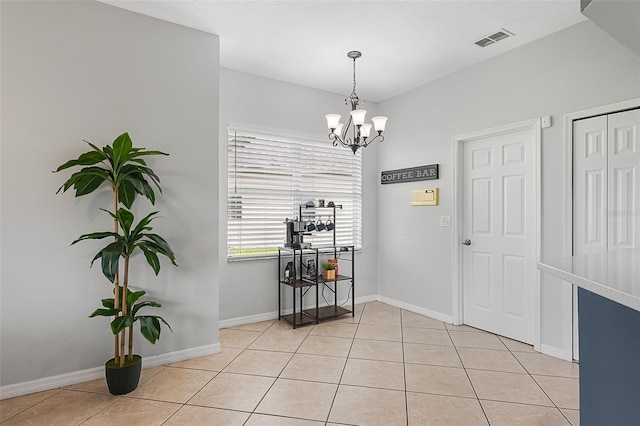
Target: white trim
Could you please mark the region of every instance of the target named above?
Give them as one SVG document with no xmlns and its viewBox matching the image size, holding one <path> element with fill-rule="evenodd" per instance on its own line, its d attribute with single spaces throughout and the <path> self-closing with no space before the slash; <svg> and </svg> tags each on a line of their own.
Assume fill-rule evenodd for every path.
<svg viewBox="0 0 640 426">
<path fill-rule="evenodd" d="M 0 400 L 71 385 L 93 380 L 99 379 L 104 377 L 104 366 L 87 369 L 19 383 L 0 386 Z M 147 368 L 154 367 L 214 354 L 221 352 L 221 347 L 219 343 L 177 351 L 157 355 L 143 357 L 143 368 Z"/>
<path fill-rule="evenodd" d="M 534 130 L 534 150 L 535 200 L 536 204 L 535 209 L 535 250 L 536 262 L 541 260 L 541 219 L 542 215 L 541 188 L 541 133 L 540 118 L 536 118 L 456 136 L 452 138 L 454 145 L 453 149 L 454 157 L 453 165 L 454 169 L 454 216 L 452 238 L 453 261 L 452 266 L 452 320 L 455 325 L 464 324 L 463 311 L 462 265 L 461 238 L 463 207 L 463 163 L 462 147 L 464 143 L 493 136 L 497 136 L 525 130 Z M 536 269 L 534 283 L 533 317 L 534 327 L 533 333 L 534 343 L 534 349 L 540 351 L 540 272 Z"/>
<path fill-rule="evenodd" d="M 564 206 L 563 210 L 564 216 L 564 229 L 562 253 L 565 258 L 573 255 L 573 121 L 590 117 L 609 114 L 621 111 L 640 107 L 640 97 L 578 111 L 564 115 L 564 161 L 565 169 L 563 186 Z M 564 336 L 563 346 L 564 346 L 562 359 L 574 359 L 574 347 L 577 343 L 576 334 L 577 327 L 573 324 L 574 320 L 573 310 L 577 301 L 572 283 L 564 282 L 563 287 L 563 300 L 564 312 L 562 325 Z"/>
<path fill-rule="evenodd" d="M 571 357 L 567 358 L 566 355 L 566 351 L 560 348 L 558 348 L 544 344 L 540 344 L 540 352 L 547 355 L 552 356 L 556 358 L 563 359 L 568 361 L 572 361 Z"/>
<path fill-rule="evenodd" d="M 219 328 L 221 329 L 233 327 L 262 321 L 273 320 L 278 320 L 278 311 L 272 311 L 264 313 L 227 319 L 219 321 Z M 374 295 L 355 297 L 355 304 L 371 302 L 379 300 L 378 296 Z M 292 308 L 282 310 L 284 315 L 292 313 Z M 309 304 L 304 306 L 304 309 L 308 309 L 315 308 L 315 304 Z"/>
<path fill-rule="evenodd" d="M 445 314 L 410 304 L 393 299 L 383 296 L 378 296 L 378 301 L 418 314 L 451 324 L 453 323 L 453 316 Z"/>
</svg>

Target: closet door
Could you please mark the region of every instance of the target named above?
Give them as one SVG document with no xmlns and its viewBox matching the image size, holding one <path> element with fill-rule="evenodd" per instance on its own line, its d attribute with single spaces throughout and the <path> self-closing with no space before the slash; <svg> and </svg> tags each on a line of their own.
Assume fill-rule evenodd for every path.
<svg viewBox="0 0 640 426">
<path fill-rule="evenodd" d="M 607 219 L 605 211 L 607 207 L 607 155 L 608 151 L 607 138 L 607 116 L 599 116 L 591 118 L 575 121 L 573 132 L 574 137 L 573 144 L 573 255 L 582 255 L 606 250 L 607 238 Z"/>
<path fill-rule="evenodd" d="M 613 114 L 608 116 L 608 206 L 607 212 L 608 220 L 608 242 L 607 249 L 624 248 L 640 248 L 640 143 L 639 139 L 640 123 L 640 109 Z"/>
</svg>

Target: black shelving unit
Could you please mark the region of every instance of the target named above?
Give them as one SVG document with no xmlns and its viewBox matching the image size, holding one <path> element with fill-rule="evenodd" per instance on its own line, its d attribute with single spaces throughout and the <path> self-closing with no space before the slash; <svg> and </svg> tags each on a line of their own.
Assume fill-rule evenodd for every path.
<svg viewBox="0 0 640 426">
<path fill-rule="evenodd" d="M 294 329 L 298 326 L 310 323 L 318 323 L 319 321 L 351 313 L 355 317 L 355 256 L 354 246 L 343 246 L 339 247 L 333 246 L 317 247 L 304 249 L 294 248 L 278 248 L 278 305 L 279 319 L 283 319 L 291 323 Z M 310 276 L 305 276 L 303 272 L 306 268 L 302 260 L 313 258 L 318 269 L 320 256 L 326 254 L 333 254 L 334 258 L 349 262 L 351 275 L 338 275 L 332 279 L 326 279 L 320 275 Z M 351 301 L 351 310 L 338 305 L 338 285 L 346 283 L 350 285 L 348 297 Z M 291 288 L 293 310 L 291 314 L 283 315 L 282 306 L 283 287 Z M 285 281 L 283 275 L 283 264 L 293 260 L 296 274 L 291 281 Z M 319 298 L 321 289 L 327 289 L 333 293 L 333 303 L 321 306 Z M 315 307 L 304 309 L 304 298 L 309 292 L 315 290 Z"/>
</svg>

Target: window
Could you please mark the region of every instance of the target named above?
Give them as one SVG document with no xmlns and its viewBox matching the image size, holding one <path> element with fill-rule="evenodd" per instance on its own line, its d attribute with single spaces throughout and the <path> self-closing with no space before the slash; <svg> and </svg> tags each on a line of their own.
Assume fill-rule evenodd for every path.
<svg viewBox="0 0 640 426">
<path fill-rule="evenodd" d="M 310 200 L 324 199 L 326 203 L 332 201 L 337 205 L 343 205 L 342 209 L 336 209 L 336 245 L 355 245 L 357 250 L 361 248 L 362 221 L 362 156 L 360 151 L 355 156 L 350 150 L 333 147 L 330 141 L 294 138 L 262 131 L 249 131 L 233 125 L 228 132 L 228 169 L 227 256 L 229 260 L 268 256 L 277 253 L 277 247 L 284 246 L 285 232 L 285 218 L 294 219 L 299 216 L 299 206 Z M 315 246 L 332 244 L 332 232 L 321 231 L 305 238 L 305 242 L 310 242 Z M 327 220 L 330 209 L 317 212 L 323 222 Z"/>
</svg>

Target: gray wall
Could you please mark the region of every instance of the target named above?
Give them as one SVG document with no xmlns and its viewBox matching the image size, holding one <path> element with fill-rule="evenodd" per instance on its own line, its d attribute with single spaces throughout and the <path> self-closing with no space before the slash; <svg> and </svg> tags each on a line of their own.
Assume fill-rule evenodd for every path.
<svg viewBox="0 0 640 426">
<path fill-rule="evenodd" d="M 1 382 L 2 386 L 101 366 L 112 354 L 112 339 L 106 318 L 88 319 L 88 314 L 98 307 L 100 299 L 112 295 L 110 283 L 100 274 L 99 265 L 90 270 L 88 265 L 100 244 L 88 243 L 68 246 L 81 233 L 111 229 L 110 219 L 97 208 L 111 206 L 110 190 L 78 200 L 72 194 L 54 195 L 68 174 L 51 174 L 58 165 L 88 149 L 82 138 L 102 146 L 128 130 L 136 145 L 170 152 L 171 156 L 151 159 L 150 164 L 162 178 L 164 191 L 154 207 L 142 199 L 135 209 L 139 216 L 155 209 L 163 210 L 154 230 L 165 236 L 175 250 L 180 268 L 163 263 L 159 278 L 137 258 L 131 273 L 131 285 L 144 289 L 164 305 L 161 313 L 173 326 L 174 333 L 165 330 L 155 347 L 138 336 L 135 351 L 146 356 L 216 344 L 218 340 L 218 179 L 218 123 L 219 37 L 93 2 L 1 2 L 1 102 L 1 262 Z"/>
<path fill-rule="evenodd" d="M 542 130 L 543 257 L 562 257 L 563 213 L 563 114 L 640 96 L 640 59 L 590 22 L 584 22 L 483 63 L 461 71 L 379 104 L 379 109 L 391 116 L 385 143 L 379 149 L 380 170 L 386 170 L 435 163 L 441 164 L 439 181 L 380 186 L 378 190 L 378 209 L 379 231 L 378 257 L 379 271 L 379 294 L 448 315 L 452 315 L 452 257 L 451 228 L 440 228 L 440 216 L 453 214 L 453 136 L 546 115 L 552 115 L 553 127 Z M 562 349 L 562 289 L 558 282 L 545 277 L 542 287 L 542 344 Z M 409 189 L 435 185 L 440 188 L 440 205 L 436 207 L 411 207 L 408 201 Z"/>
<path fill-rule="evenodd" d="M 308 135 L 322 139 L 327 138 L 328 132 L 324 115 L 331 112 L 340 113 L 344 116 L 349 111 L 343 102 L 350 88 L 345 75 L 345 95 L 339 95 L 222 68 L 220 76 L 220 165 L 220 260 L 220 320 L 229 320 L 249 316 L 267 317 L 277 310 L 277 263 L 274 259 L 233 262 L 226 262 L 226 227 L 227 159 L 226 132 L 228 123 L 242 124 L 283 131 L 288 133 Z M 363 151 L 363 250 L 356 255 L 356 297 L 375 295 L 377 290 L 376 269 L 377 238 L 376 185 L 378 173 L 377 156 L 381 144 L 374 144 Z M 375 115 L 376 104 L 367 102 L 368 117 Z"/>
</svg>

